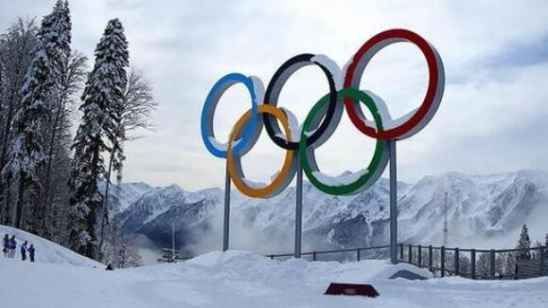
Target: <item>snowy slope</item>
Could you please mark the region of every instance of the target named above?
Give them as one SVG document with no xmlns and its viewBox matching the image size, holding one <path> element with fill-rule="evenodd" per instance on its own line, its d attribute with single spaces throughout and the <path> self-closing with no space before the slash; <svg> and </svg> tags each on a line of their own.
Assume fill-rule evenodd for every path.
<svg viewBox="0 0 548 308">
<path fill-rule="evenodd" d="M 268 308 L 293 307 L 328 308 L 332 307 L 437 308 L 441 306 L 449 308 L 495 307 L 499 308 L 520 307 L 537 308 L 546 307 L 548 300 L 548 278 L 543 278 L 520 281 L 474 281 L 457 278 L 431 279 L 426 281 L 388 280 L 385 274 L 394 268 L 384 261 L 364 261 L 359 263 L 307 262 L 302 260 L 274 261 L 246 252 L 230 251 L 224 254 L 216 252 L 201 256 L 185 263 L 160 265 L 108 272 L 100 269 L 78 268 L 60 265 L 29 264 L 0 260 L 0 297 L 3 306 L 24 308 L 37 307 L 121 308 L 126 307 L 138 308 L 151 307 L 213 307 L 238 308 L 255 307 Z M 375 299 L 345 296 L 327 296 L 322 294 L 331 282 L 372 283 L 381 295 Z"/>
<path fill-rule="evenodd" d="M 35 263 L 48 263 L 66 265 L 67 264 L 84 267 L 93 267 L 104 268 L 104 265 L 95 261 L 80 255 L 68 249 L 50 241 L 24 231 L 8 226 L 0 225 L 0 235 L 3 240 L 4 234 L 8 234 L 10 237 L 15 234 L 17 245 L 16 258 L 12 261 L 20 263 L 20 246 L 24 241 L 28 241 L 29 245 L 33 244 L 35 248 Z"/>
</svg>

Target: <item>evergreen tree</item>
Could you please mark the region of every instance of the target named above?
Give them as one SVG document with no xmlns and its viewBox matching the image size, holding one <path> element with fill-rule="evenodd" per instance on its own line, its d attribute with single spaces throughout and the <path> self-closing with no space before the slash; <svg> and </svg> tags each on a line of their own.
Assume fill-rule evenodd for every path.
<svg viewBox="0 0 548 308">
<path fill-rule="evenodd" d="M 504 269 L 506 261 L 505 255 L 503 254 L 497 254 L 495 260 L 495 270 L 496 274 L 502 276 L 504 273 Z"/>
<path fill-rule="evenodd" d="M 471 261 L 469 257 L 463 254 L 459 255 L 459 262 L 460 272 L 462 273 L 466 273 L 466 274 L 470 273 L 471 267 Z"/>
<path fill-rule="evenodd" d="M 103 198 L 98 189 L 97 181 L 104 179 L 105 173 L 105 166 L 102 154 L 106 152 L 111 152 L 116 145 L 123 101 L 123 93 L 127 83 L 127 75 L 128 57 L 127 42 L 121 22 L 117 18 L 109 22 L 101 39 L 95 51 L 95 63 L 94 68 L 88 77 L 82 98 L 83 103 L 80 108 L 83 114 L 81 123 L 78 129 L 72 146 L 75 152 L 73 165 L 69 185 L 71 189 L 70 234 L 69 242 L 72 249 L 91 258 L 98 258 L 96 226 L 97 214 L 102 212 L 101 206 Z"/>
<path fill-rule="evenodd" d="M 14 135 L 8 154 L 8 162 L 4 169 L 9 178 L 17 178 L 17 193 L 15 226 L 20 227 L 28 227 L 31 232 L 42 234 L 41 229 L 45 212 L 41 205 L 40 199 L 43 186 L 40 182 L 39 171 L 47 159 L 47 150 L 44 132 L 48 130 L 51 118 L 51 100 L 55 97 L 60 73 L 60 64 L 63 60 L 63 55 L 70 44 L 70 33 L 67 39 L 66 33 L 67 27 L 70 32 L 70 21 L 67 26 L 67 3 L 59 0 L 54 7 L 53 12 L 43 18 L 40 29 L 37 34 L 38 42 L 37 46 L 33 53 L 34 58 L 25 76 L 21 92 L 21 106 L 13 121 Z M 30 215 L 25 215 L 25 225 L 22 226 L 23 212 L 26 207 L 31 209 Z"/>
<path fill-rule="evenodd" d="M 44 132 L 48 156 L 43 172 L 44 194 L 38 204 L 40 204 L 37 217 L 41 224 L 42 235 L 48 238 L 53 237 L 49 228 L 51 222 L 46 212 L 51 212 L 53 195 L 52 178 L 58 166 L 52 166 L 53 161 L 57 160 L 57 156 L 65 146 L 59 143 L 64 130 L 68 130 L 67 120 L 70 112 L 66 106 L 70 100 L 69 96 L 74 94 L 76 90 L 80 89 L 80 85 L 83 81 L 83 76 L 80 72 L 85 66 L 85 57 L 71 54 L 71 26 L 70 12 L 67 1 L 58 0 L 55 5 L 54 12 L 44 20 L 42 29 L 49 29 L 48 33 L 55 33 L 54 37 L 48 40 L 46 50 L 50 59 L 52 73 L 51 78 L 54 85 L 49 101 L 50 115 L 47 128 Z"/>
<path fill-rule="evenodd" d="M 43 145 L 44 143 L 41 137 L 41 133 L 45 119 L 49 112 L 46 101 L 51 87 L 48 76 L 50 71 L 48 58 L 41 43 L 40 43 L 30 68 L 25 77 L 25 82 L 22 89 L 22 106 L 16 114 L 14 118 L 13 125 L 15 132 L 15 136 L 9 149 L 8 158 L 8 162 L 4 168 L 3 172 L 10 178 L 17 178 L 18 184 L 18 194 L 16 204 L 16 211 L 15 226 L 20 228 L 22 224 L 25 192 L 35 195 L 39 194 L 40 187 L 37 174 L 38 168 L 45 162 L 46 156 Z"/>
<path fill-rule="evenodd" d="M 476 264 L 477 268 L 476 268 L 478 276 L 481 277 L 489 277 L 490 273 L 490 257 L 488 253 L 483 253 L 481 254 L 480 254 Z"/>
<path fill-rule="evenodd" d="M 528 233 L 528 229 L 526 224 L 524 224 L 521 231 L 520 236 L 519 243 L 518 241 L 517 249 L 522 249 L 518 254 L 518 259 L 526 260 L 531 258 L 530 250 L 529 249 L 531 245 L 530 238 Z"/>
<path fill-rule="evenodd" d="M 22 95 L 21 91 L 30 66 L 33 61 L 34 56 L 34 52 L 37 48 L 38 42 L 37 35 L 38 29 L 34 23 L 34 20 L 26 21 L 19 18 L 8 30 L 7 32 L 0 35 L 0 61 L 2 64 L 3 74 L 1 86 L 3 90 L 2 91 L 1 107 L 2 111 L 2 125 L 0 128 L 0 171 L 4 170 L 9 158 L 9 150 L 11 147 L 14 135 L 14 131 L 13 120 L 17 112 L 21 107 Z M 12 196 L 12 185 L 13 179 L 8 176 L 8 172 L 0 172 L 0 205 L 3 209 L 0 212 L 0 223 L 10 225 L 14 225 L 14 210 Z"/>
<path fill-rule="evenodd" d="M 512 276 L 516 273 L 515 272 L 516 259 L 512 253 L 508 253 L 505 257 L 505 264 L 504 268 L 505 270 L 505 274 L 508 275 Z"/>
</svg>

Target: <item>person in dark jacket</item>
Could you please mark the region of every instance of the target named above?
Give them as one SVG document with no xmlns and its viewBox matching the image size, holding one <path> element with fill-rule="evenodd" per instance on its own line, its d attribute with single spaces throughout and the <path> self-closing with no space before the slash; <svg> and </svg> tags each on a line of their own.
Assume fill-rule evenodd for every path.
<svg viewBox="0 0 548 308">
<path fill-rule="evenodd" d="M 8 257 L 9 255 L 9 237 L 6 233 L 3 239 L 3 248 L 2 250 L 4 257 Z"/>
<path fill-rule="evenodd" d="M 9 245 L 8 250 L 9 248 L 9 256 L 10 258 L 14 258 L 15 256 L 17 246 L 17 242 L 15 238 L 15 235 L 13 235 L 9 241 Z"/>
<path fill-rule="evenodd" d="M 27 242 L 26 240 L 20 248 L 21 256 L 22 261 L 25 261 L 26 260 L 27 246 Z"/>
<path fill-rule="evenodd" d="M 32 243 L 28 249 L 30 262 L 33 263 L 34 263 L 35 257 L 35 249 Z"/>
</svg>

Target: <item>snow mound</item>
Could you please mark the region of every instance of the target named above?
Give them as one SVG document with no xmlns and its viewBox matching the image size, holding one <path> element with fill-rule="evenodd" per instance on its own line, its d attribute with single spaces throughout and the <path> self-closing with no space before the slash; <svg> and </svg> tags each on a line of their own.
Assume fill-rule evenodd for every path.
<svg viewBox="0 0 548 308">
<path fill-rule="evenodd" d="M 11 237 L 14 234 L 17 242 L 16 256 L 15 260 L 21 260 L 20 251 L 20 246 L 27 240 L 29 247 L 32 243 L 35 248 L 35 263 L 69 264 L 76 266 L 105 268 L 106 267 L 102 264 L 86 257 L 80 255 L 60 245 L 25 231 L 15 228 L 3 225 L 0 225 L 0 236 L 3 240 L 4 235 L 7 234 Z"/>
<path fill-rule="evenodd" d="M 21 262 L 0 262 L 0 297 L 3 307 L 33 308 L 38 307 L 118 308 L 123 307 L 141 308 L 148 307 L 220 307 L 230 308 L 251 307 L 271 308 L 288 307 L 320 307 L 324 308 L 347 307 L 380 307 L 387 308 L 404 307 L 408 308 L 461 307 L 473 308 L 494 307 L 500 308 L 521 307 L 535 308 L 545 307 L 548 300 L 548 277 L 519 281 L 475 281 L 458 278 L 433 279 L 418 281 L 399 279 L 391 280 L 385 278 L 394 270 L 415 270 L 410 264 L 394 266 L 384 260 L 366 260 L 356 263 L 316 262 L 294 259 L 283 261 L 272 260 L 256 254 L 242 251 L 210 252 L 183 263 L 154 265 L 114 271 L 54 264 L 30 264 Z M 323 294 L 331 282 L 366 283 L 372 284 L 381 295 L 375 299 L 353 296 L 327 296 Z"/>
<path fill-rule="evenodd" d="M 373 280 L 386 279 L 391 279 L 396 274 L 400 272 L 409 272 L 421 277 L 428 279 L 433 278 L 433 274 L 428 270 L 423 268 L 419 268 L 413 265 L 405 263 L 400 263 L 396 265 L 388 266 L 379 272 L 374 275 Z"/>
</svg>

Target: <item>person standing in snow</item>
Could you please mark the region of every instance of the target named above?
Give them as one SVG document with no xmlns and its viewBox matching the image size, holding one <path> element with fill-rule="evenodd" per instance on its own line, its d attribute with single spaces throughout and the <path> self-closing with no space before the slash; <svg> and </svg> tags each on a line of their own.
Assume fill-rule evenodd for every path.
<svg viewBox="0 0 548 308">
<path fill-rule="evenodd" d="M 28 249 L 30 262 L 33 263 L 34 263 L 35 257 L 35 249 L 32 243 Z"/>
<path fill-rule="evenodd" d="M 17 245 L 16 239 L 14 234 L 9 241 L 9 245 L 8 250 L 9 248 L 9 258 L 14 258 L 15 256 Z"/>
<path fill-rule="evenodd" d="M 9 255 L 9 237 L 7 233 L 6 233 L 3 239 L 3 249 L 2 249 L 4 257 L 8 257 Z"/>
<path fill-rule="evenodd" d="M 22 261 L 25 261 L 26 260 L 27 246 L 27 242 L 26 240 L 20 248 L 21 256 Z"/>
</svg>

